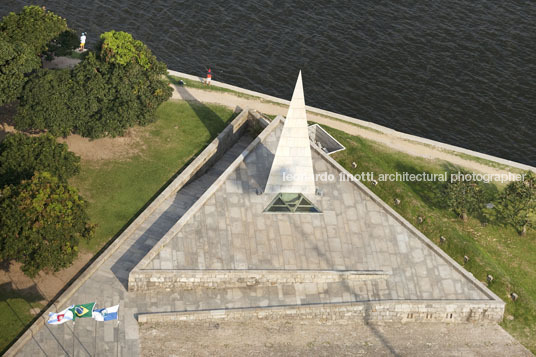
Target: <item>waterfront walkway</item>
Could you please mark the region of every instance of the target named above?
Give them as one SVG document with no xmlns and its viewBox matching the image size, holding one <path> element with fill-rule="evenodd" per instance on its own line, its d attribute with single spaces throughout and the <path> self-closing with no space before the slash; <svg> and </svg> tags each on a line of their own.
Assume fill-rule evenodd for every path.
<svg viewBox="0 0 536 357">
<path fill-rule="evenodd" d="M 498 158 L 494 158 L 484 154 L 476 153 L 460 148 L 456 148 L 458 152 L 451 151 L 452 146 L 413 136 L 382 127 L 382 131 L 376 129 L 379 125 L 370 124 L 370 128 L 356 125 L 344 120 L 320 114 L 316 112 L 308 111 L 308 120 L 340 130 L 352 135 L 359 136 L 379 143 L 397 151 L 425 159 L 442 160 L 477 172 L 489 174 L 506 174 L 510 171 L 507 165 L 523 170 L 532 170 L 536 172 L 536 168 Z M 212 103 L 226 106 L 233 109 L 237 107 L 246 108 L 253 108 L 259 112 L 271 115 L 286 115 L 289 106 L 282 100 L 256 93 L 263 96 L 258 98 L 248 95 L 250 91 L 244 90 L 247 96 L 238 96 L 230 92 L 200 89 L 188 87 L 187 96 L 183 94 L 187 91 L 178 91 L 175 85 L 172 99 L 192 101 L 193 100 L 205 103 Z M 474 160 L 468 159 L 466 155 L 477 155 L 482 156 Z M 496 159 L 497 163 L 486 163 L 490 159 Z M 173 75 L 180 75 L 176 72 L 169 72 Z M 234 87 L 222 84 L 225 88 Z M 278 99 L 280 103 L 273 102 Z M 219 84 L 213 81 L 217 86 Z"/>
</svg>

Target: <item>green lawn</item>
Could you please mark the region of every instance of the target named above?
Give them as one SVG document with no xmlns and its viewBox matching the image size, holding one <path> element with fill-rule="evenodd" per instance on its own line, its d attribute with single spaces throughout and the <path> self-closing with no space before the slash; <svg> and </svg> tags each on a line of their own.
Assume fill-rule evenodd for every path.
<svg viewBox="0 0 536 357">
<path fill-rule="evenodd" d="M 93 161 L 83 161 L 80 174 L 69 182 L 79 189 L 82 194 L 89 202 L 88 209 L 92 222 L 97 224 L 96 235 L 92 240 L 82 244 L 81 249 L 96 252 L 121 231 L 134 216 L 198 153 L 235 117 L 233 111 L 218 105 L 189 104 L 181 101 L 169 101 L 162 104 L 157 111 L 157 122 L 140 129 L 142 141 L 138 154 L 127 159 Z M 30 308 L 43 308 L 36 302 L 43 299 L 40 295 L 29 292 L 16 292 L 7 288 L 0 291 L 0 353 L 33 318 L 30 312 Z"/>
<path fill-rule="evenodd" d="M 513 316 L 513 321 L 505 318 L 502 326 L 511 334 L 533 352 L 536 352 L 536 233 L 532 231 L 524 237 L 520 237 L 513 228 L 506 228 L 484 223 L 473 217 L 465 223 L 445 208 L 441 196 L 441 182 L 430 183 L 416 182 L 379 182 L 377 186 L 364 182 L 368 187 L 458 262 L 463 265 L 480 281 L 485 282 L 488 273 L 495 277 L 489 287 L 507 303 L 505 316 Z M 376 177 L 381 173 L 391 173 L 400 172 L 419 173 L 423 172 L 437 173 L 444 172 L 450 168 L 447 163 L 417 158 L 397 152 L 385 147 L 331 128 L 324 127 L 348 149 L 332 156 L 352 174 L 373 171 Z M 519 299 L 514 303 L 509 296 L 513 291 L 519 295 Z M 441 234 L 447 238 L 446 244 L 438 244 Z M 424 217 L 424 222 L 420 225 L 417 220 L 418 216 Z M 398 207 L 394 203 L 395 198 L 401 199 L 401 203 Z M 471 259 L 464 265 L 464 255 Z M 352 161 L 358 164 L 356 169 L 352 169 Z"/>
<path fill-rule="evenodd" d="M 44 306 L 38 302 L 43 299 L 39 293 L 16 292 L 8 288 L 1 290 L 0 291 L 0 353 L 20 332 L 32 319 L 31 309 L 34 308 L 39 310 Z"/>
<path fill-rule="evenodd" d="M 127 159 L 91 162 L 83 161 L 81 173 L 70 182 L 80 190 L 83 196 L 89 198 L 89 212 L 91 219 L 97 226 L 95 238 L 81 246 L 95 252 L 121 230 L 168 181 L 214 138 L 235 116 L 232 111 L 222 106 L 187 103 L 182 101 L 168 101 L 160 106 L 157 112 L 158 121 L 143 129 L 142 142 L 139 153 Z"/>
</svg>

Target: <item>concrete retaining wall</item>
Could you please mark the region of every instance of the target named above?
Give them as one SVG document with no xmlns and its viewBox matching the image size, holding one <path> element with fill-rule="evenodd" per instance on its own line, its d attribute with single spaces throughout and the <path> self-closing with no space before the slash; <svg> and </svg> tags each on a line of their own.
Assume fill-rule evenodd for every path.
<svg viewBox="0 0 536 357">
<path fill-rule="evenodd" d="M 309 135 L 310 140 L 328 154 L 330 155 L 334 153 L 345 149 L 345 147 L 327 132 L 318 124 L 315 124 L 308 127 Z"/>
<path fill-rule="evenodd" d="M 364 280 L 387 279 L 391 274 L 381 271 L 347 271 L 325 270 L 277 270 L 272 270 L 142 270 L 134 271 L 129 275 L 128 290 L 131 291 L 192 289 L 197 288 L 216 288 L 220 289 L 253 286 L 270 286 L 282 284 L 313 283 L 327 283 L 345 280 Z"/>
<path fill-rule="evenodd" d="M 229 320 L 268 319 L 313 319 L 336 320 L 356 320 L 376 322 L 454 322 L 458 323 L 465 322 L 501 322 L 504 307 L 496 302 L 454 301 L 439 301 L 417 302 L 405 300 L 389 300 L 391 301 L 305 305 L 213 310 L 138 314 L 138 323 L 153 322 L 218 320 L 216 319 Z"/>
<path fill-rule="evenodd" d="M 218 161 L 233 144 L 235 144 L 242 135 L 248 126 L 247 120 L 255 120 L 248 110 L 243 110 L 218 136 L 216 140 L 209 145 L 198 158 L 198 168 L 190 181 L 202 176 L 214 163 Z"/>
</svg>

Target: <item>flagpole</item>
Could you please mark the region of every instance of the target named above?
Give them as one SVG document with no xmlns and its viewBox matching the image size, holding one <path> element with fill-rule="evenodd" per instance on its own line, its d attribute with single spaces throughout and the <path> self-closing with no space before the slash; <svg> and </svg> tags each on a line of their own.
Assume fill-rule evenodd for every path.
<svg viewBox="0 0 536 357">
<path fill-rule="evenodd" d="M 72 337 L 73 342 L 72 351 L 72 356 L 74 357 L 75 353 L 75 318 L 73 318 L 73 322 Z"/>
<path fill-rule="evenodd" d="M 94 337 L 95 337 L 94 342 L 94 356 L 96 357 L 97 355 L 97 321 L 94 319 Z M 95 300 L 93 307 L 92 311 L 93 309 L 94 311 L 96 304 L 97 306 L 97 300 Z M 93 316 L 93 310 L 92 312 L 92 318 L 94 318 L 94 317 Z"/>
<path fill-rule="evenodd" d="M 116 349 L 117 357 L 119 357 L 119 347 L 120 333 L 119 324 L 119 320 L 118 318 L 117 325 L 117 340 Z"/>
<path fill-rule="evenodd" d="M 94 333 L 95 337 L 94 344 L 94 356 L 97 356 L 97 326 L 98 324 L 96 320 L 94 322 Z"/>
</svg>

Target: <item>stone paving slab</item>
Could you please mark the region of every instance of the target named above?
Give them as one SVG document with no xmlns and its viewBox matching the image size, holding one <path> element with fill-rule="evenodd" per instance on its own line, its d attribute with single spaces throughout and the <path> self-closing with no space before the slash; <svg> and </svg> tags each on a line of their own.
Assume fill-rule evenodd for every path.
<svg viewBox="0 0 536 357">
<path fill-rule="evenodd" d="M 257 189 L 264 187 L 277 140 L 282 131 L 279 127 L 252 151 L 232 174 L 191 218 L 172 242 L 175 248 L 156 255 L 152 263 L 172 269 L 189 267 L 193 269 L 246 269 L 250 268 L 380 270 L 392 273 L 388 279 L 361 281 L 315 282 L 222 289 L 200 289 L 134 293 L 126 291 L 129 273 L 161 238 L 211 184 L 244 149 L 249 142 L 241 140 L 203 177 L 194 181 L 164 202 L 112 257 L 75 293 L 71 300 L 81 303 L 97 300 L 100 307 L 120 304 L 120 323 L 103 323 L 101 329 L 95 329 L 95 321 L 81 318 L 74 327 L 74 336 L 69 323 L 59 326 L 44 326 L 21 351 L 20 355 L 73 355 L 93 355 L 96 347 L 97 355 L 122 355 L 135 356 L 140 354 L 137 313 L 189 311 L 363 302 L 374 300 L 426 299 L 491 301 L 492 297 L 459 270 L 443 255 L 427 244 L 398 220 L 395 215 L 373 198 L 372 194 L 350 182 L 337 184 L 319 183 L 323 196 L 308 197 L 323 210 L 322 214 L 277 215 L 273 214 L 259 215 L 271 197 L 257 194 Z M 337 167 L 327 162 L 321 152 L 313 152 L 315 172 L 339 173 Z"/>
<path fill-rule="evenodd" d="M 216 191 L 142 271 L 154 271 L 156 276 L 159 270 L 219 269 L 240 270 L 254 269 L 323 270 L 327 269 L 360 271 L 379 270 L 391 273 L 387 280 L 385 289 L 374 289 L 366 293 L 368 299 L 436 299 L 489 300 L 489 296 L 452 266 L 452 262 L 437 254 L 409 229 L 404 226 L 365 192 L 352 182 L 338 180 L 340 172 L 326 161 L 317 151 L 312 151 L 315 174 L 326 174 L 336 178 L 335 182 L 317 181 L 317 188 L 323 192 L 322 196 L 307 196 L 323 212 L 319 214 L 285 214 L 263 213 L 264 209 L 273 198 L 272 194 L 257 195 L 257 188 L 262 187 L 270 171 L 270 163 L 264 157 L 273 156 L 281 131 L 281 124 L 259 145 L 254 149 Z M 345 281 L 332 286 L 325 294 L 336 296 L 332 303 L 343 299 L 338 292 L 348 288 Z M 348 293 L 356 297 L 353 286 Z"/>
<path fill-rule="evenodd" d="M 129 271 L 134 267 L 162 236 L 185 212 L 226 168 L 245 148 L 251 141 L 250 137 L 244 136 L 226 152 L 222 159 L 209 169 L 205 175 L 211 179 L 196 180 L 190 183 L 160 205 L 152 214 L 128 239 L 76 292 L 71 299 L 74 303 L 83 303 L 95 301 L 101 307 L 120 305 L 119 313 L 120 319 L 119 324 L 112 322 L 97 323 L 92 319 L 78 319 L 75 325 L 69 322 L 58 326 L 45 325 L 19 352 L 19 356 L 57 356 L 62 355 L 86 356 L 90 355 L 109 356 L 136 356 L 140 354 L 139 346 L 138 325 L 135 315 L 138 311 L 138 298 L 126 293 Z"/>
</svg>

